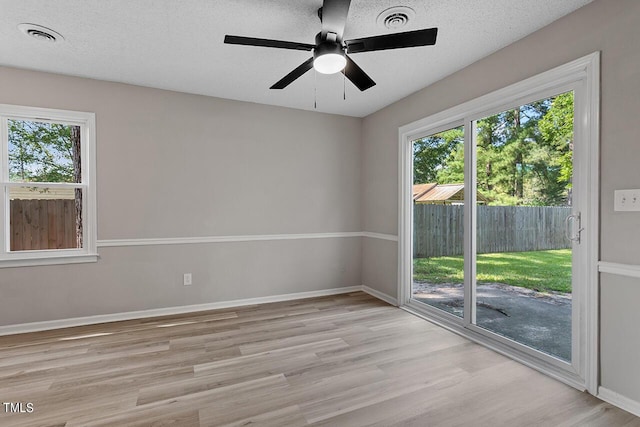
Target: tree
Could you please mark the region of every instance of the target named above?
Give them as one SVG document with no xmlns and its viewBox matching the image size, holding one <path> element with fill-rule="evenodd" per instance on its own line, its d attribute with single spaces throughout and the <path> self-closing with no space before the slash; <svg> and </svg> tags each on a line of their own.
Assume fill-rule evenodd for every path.
<svg viewBox="0 0 640 427">
<path fill-rule="evenodd" d="M 81 141 L 80 126 L 72 126 L 70 132 L 71 147 L 73 171 L 73 182 L 79 183 L 82 182 L 81 175 L 82 171 L 81 156 Z M 82 247 L 83 236 L 82 203 L 82 190 L 77 188 L 75 190 L 76 232 L 76 243 L 78 248 Z"/>
<path fill-rule="evenodd" d="M 434 182 L 438 181 L 438 173 L 454 148 L 463 143 L 464 136 L 462 127 L 458 127 L 450 130 L 444 131 L 413 142 L 413 147 L 414 169 L 414 184 Z"/>
<path fill-rule="evenodd" d="M 49 123 L 18 120 L 9 120 L 9 171 L 10 179 L 28 182 L 74 182 L 73 145 L 71 137 L 72 126 L 54 123 Z"/>
<path fill-rule="evenodd" d="M 570 202 L 573 136 L 573 92 L 563 94 L 524 105 L 476 121 L 476 162 L 478 190 L 488 197 L 491 204 L 510 205 L 566 205 Z M 443 183 L 460 183 L 464 181 L 464 162 L 463 127 L 426 137 L 414 143 L 414 183 L 434 182 Z"/>
<path fill-rule="evenodd" d="M 570 191 L 572 187 L 573 165 L 574 107 L 574 97 L 573 92 L 567 92 L 554 98 L 548 113 L 539 121 L 539 126 L 543 143 L 549 147 L 552 166 L 557 168 L 558 172 L 555 177 L 558 186 L 561 186 L 567 189 L 568 202 L 570 205 Z"/>
<path fill-rule="evenodd" d="M 445 164 L 437 172 L 437 183 L 442 184 L 460 183 L 464 182 L 464 143 L 462 140 L 458 142 L 445 159 Z"/>
</svg>

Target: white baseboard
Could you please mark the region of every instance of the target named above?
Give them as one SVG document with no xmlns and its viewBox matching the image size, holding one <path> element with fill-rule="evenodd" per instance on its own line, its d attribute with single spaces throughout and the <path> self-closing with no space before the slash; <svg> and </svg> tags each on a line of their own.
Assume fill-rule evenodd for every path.
<svg viewBox="0 0 640 427">
<path fill-rule="evenodd" d="M 613 391 L 601 386 L 598 389 L 597 397 L 628 412 L 640 417 L 640 402 L 633 400 Z"/>
<path fill-rule="evenodd" d="M 372 296 L 388 303 L 394 306 L 397 306 L 397 299 L 377 290 L 376 290 L 365 285 L 362 286 L 362 291 Z"/>
<path fill-rule="evenodd" d="M 127 312 L 91 316 L 12 325 L 0 326 L 0 336 L 10 335 L 88 325 L 137 319 L 173 315 L 235 307 L 301 299 L 363 291 L 375 297 L 397 307 L 397 299 L 364 285 L 304 292 L 226 301 L 212 303 L 192 305 L 161 308 Z"/>
<path fill-rule="evenodd" d="M 285 301 L 355 292 L 363 290 L 361 286 L 346 287 L 304 292 L 285 294 L 271 296 L 193 305 L 162 308 L 128 312 L 82 317 L 4 326 L 0 326 L 0 336 L 80 326 L 119 321 L 180 314 L 218 309 Z"/>
</svg>

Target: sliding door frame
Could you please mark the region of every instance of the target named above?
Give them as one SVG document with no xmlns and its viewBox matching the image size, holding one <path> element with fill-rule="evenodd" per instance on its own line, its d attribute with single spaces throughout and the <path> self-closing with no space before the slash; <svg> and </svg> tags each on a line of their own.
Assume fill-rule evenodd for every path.
<svg viewBox="0 0 640 427">
<path fill-rule="evenodd" d="M 599 194 L 599 51 L 517 83 L 399 128 L 399 205 L 398 306 L 467 337 L 581 390 L 597 394 L 598 372 L 598 297 Z M 464 273 L 464 317 L 460 318 L 432 307 L 412 301 L 413 215 L 412 187 L 413 181 L 413 140 L 461 125 L 465 127 L 464 145 L 465 155 L 465 188 L 476 189 L 475 121 L 489 115 L 570 90 L 574 91 L 574 140 L 580 141 L 585 161 L 579 162 L 582 189 L 577 197 L 583 200 L 587 220 L 584 233 L 586 244 L 581 262 L 586 267 L 580 280 L 584 282 L 583 292 L 578 292 L 576 304 L 580 311 L 572 310 L 572 337 L 576 332 L 576 322 L 580 322 L 580 337 L 574 336 L 572 345 L 573 365 L 486 331 L 475 325 L 475 293 L 471 291 L 475 277 L 475 236 L 466 230 L 476 230 L 475 217 L 476 191 L 465 191 L 464 216 L 464 244 L 465 250 Z"/>
</svg>

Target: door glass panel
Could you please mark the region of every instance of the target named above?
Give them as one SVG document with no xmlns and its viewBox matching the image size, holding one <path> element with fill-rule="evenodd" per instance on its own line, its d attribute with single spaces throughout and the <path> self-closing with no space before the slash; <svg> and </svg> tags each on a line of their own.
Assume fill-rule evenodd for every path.
<svg viewBox="0 0 640 427">
<path fill-rule="evenodd" d="M 464 159 L 464 129 L 460 126 L 413 141 L 413 266 L 412 299 L 460 317 L 463 316 L 464 301 L 463 247 Z"/>
<path fill-rule="evenodd" d="M 566 236 L 565 224 L 572 211 L 573 143 L 573 92 L 569 92 L 528 104 L 476 121 L 477 168 L 476 243 L 476 325 L 515 341 L 566 361 L 571 361 L 572 335 L 572 243 Z"/>
</svg>

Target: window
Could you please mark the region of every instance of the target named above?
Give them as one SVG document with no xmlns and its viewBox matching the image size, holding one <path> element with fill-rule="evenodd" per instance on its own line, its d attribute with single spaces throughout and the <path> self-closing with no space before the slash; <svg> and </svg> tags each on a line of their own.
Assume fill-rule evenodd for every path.
<svg viewBox="0 0 640 427">
<path fill-rule="evenodd" d="M 0 267 L 8 267 L 85 262 L 96 261 L 95 133 L 95 117 L 93 113 L 89 113 L 5 105 L 0 105 L 0 183 L 1 187 L 0 216 Z"/>
</svg>

